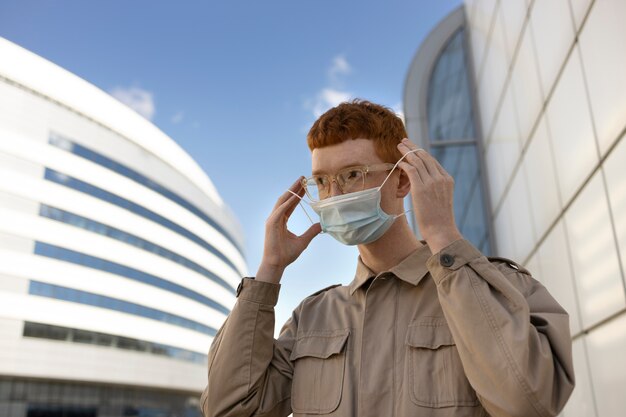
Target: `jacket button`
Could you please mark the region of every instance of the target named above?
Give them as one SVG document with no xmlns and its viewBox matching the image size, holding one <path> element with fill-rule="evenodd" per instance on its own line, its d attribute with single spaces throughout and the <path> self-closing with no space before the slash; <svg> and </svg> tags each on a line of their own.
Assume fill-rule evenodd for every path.
<svg viewBox="0 0 626 417">
<path fill-rule="evenodd" d="M 450 267 L 454 262 L 454 258 L 453 256 L 446 253 L 445 253 L 440 256 L 440 262 L 442 266 L 446 267 Z"/>
</svg>

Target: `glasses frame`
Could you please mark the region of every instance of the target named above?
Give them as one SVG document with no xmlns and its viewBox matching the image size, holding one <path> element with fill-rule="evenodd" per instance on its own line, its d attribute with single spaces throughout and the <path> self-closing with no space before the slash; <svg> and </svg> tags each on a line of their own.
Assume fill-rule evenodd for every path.
<svg viewBox="0 0 626 417">
<path fill-rule="evenodd" d="M 311 184 L 316 185 L 316 178 L 326 178 L 328 185 L 328 196 L 330 196 L 332 185 L 332 181 L 336 183 L 338 188 L 343 195 L 345 193 L 341 185 L 337 180 L 337 176 L 347 171 L 360 170 L 363 174 L 363 187 L 361 191 L 365 189 L 365 183 L 368 173 L 373 172 L 390 171 L 396 166 L 392 163 L 380 163 L 381 164 L 351 166 L 343 168 L 335 174 L 325 174 L 315 175 L 301 180 L 301 184 L 304 189 L 307 196 L 313 201 L 321 201 L 328 197 L 322 199 L 314 198 L 309 192 L 307 184 L 310 182 Z"/>
</svg>

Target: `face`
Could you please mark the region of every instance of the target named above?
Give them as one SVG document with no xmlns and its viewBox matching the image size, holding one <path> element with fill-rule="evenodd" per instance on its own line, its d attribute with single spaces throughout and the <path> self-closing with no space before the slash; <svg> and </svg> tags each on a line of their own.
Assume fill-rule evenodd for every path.
<svg viewBox="0 0 626 417">
<path fill-rule="evenodd" d="M 373 141 L 368 139 L 355 139 L 322 148 L 317 148 L 312 151 L 312 174 L 335 174 L 343 168 L 352 166 L 381 164 L 385 162 L 376 155 Z M 402 204 L 402 196 L 399 197 L 399 186 L 400 168 L 396 168 L 381 190 L 381 208 L 388 214 L 397 213 L 403 211 Z M 365 188 L 380 186 L 388 175 L 389 171 L 367 173 Z M 331 187 L 331 196 L 341 195 L 341 192 L 333 180 Z"/>
</svg>

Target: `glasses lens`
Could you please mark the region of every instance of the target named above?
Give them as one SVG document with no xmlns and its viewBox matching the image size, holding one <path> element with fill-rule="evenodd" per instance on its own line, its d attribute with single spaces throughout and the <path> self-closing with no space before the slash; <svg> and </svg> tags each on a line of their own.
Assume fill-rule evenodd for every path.
<svg viewBox="0 0 626 417">
<path fill-rule="evenodd" d="M 337 176 L 337 180 L 344 193 L 348 193 L 355 192 L 363 190 L 364 184 L 364 172 L 360 169 L 350 169 L 345 171 L 340 172 Z"/>
<path fill-rule="evenodd" d="M 329 183 L 326 177 L 320 176 L 315 176 L 307 179 L 306 182 L 305 190 L 308 196 L 314 201 L 318 201 L 327 197 L 328 195 Z"/>
</svg>

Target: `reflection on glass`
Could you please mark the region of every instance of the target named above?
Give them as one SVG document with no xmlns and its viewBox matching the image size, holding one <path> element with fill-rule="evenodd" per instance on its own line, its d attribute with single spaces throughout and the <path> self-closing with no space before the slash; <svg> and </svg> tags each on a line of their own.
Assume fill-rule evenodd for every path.
<svg viewBox="0 0 626 417">
<path fill-rule="evenodd" d="M 466 55 L 464 45 L 465 29 L 460 29 L 451 38 L 449 42 L 442 52 L 434 68 L 428 91 L 428 122 L 430 139 L 434 141 L 473 138 L 475 137 L 467 69 L 466 64 Z"/>
<path fill-rule="evenodd" d="M 461 28 L 451 36 L 435 63 L 428 87 L 427 108 L 429 139 L 433 144 L 429 150 L 442 166 L 455 179 L 454 204 L 454 214 L 456 223 L 464 237 L 484 253 L 490 255 L 491 250 L 487 237 L 487 226 L 485 222 L 485 208 L 483 204 L 483 183 L 480 178 L 479 157 L 475 140 L 476 136 L 469 83 L 465 42 L 465 29 Z M 450 141 L 463 141 L 467 143 L 459 144 Z"/>
</svg>

